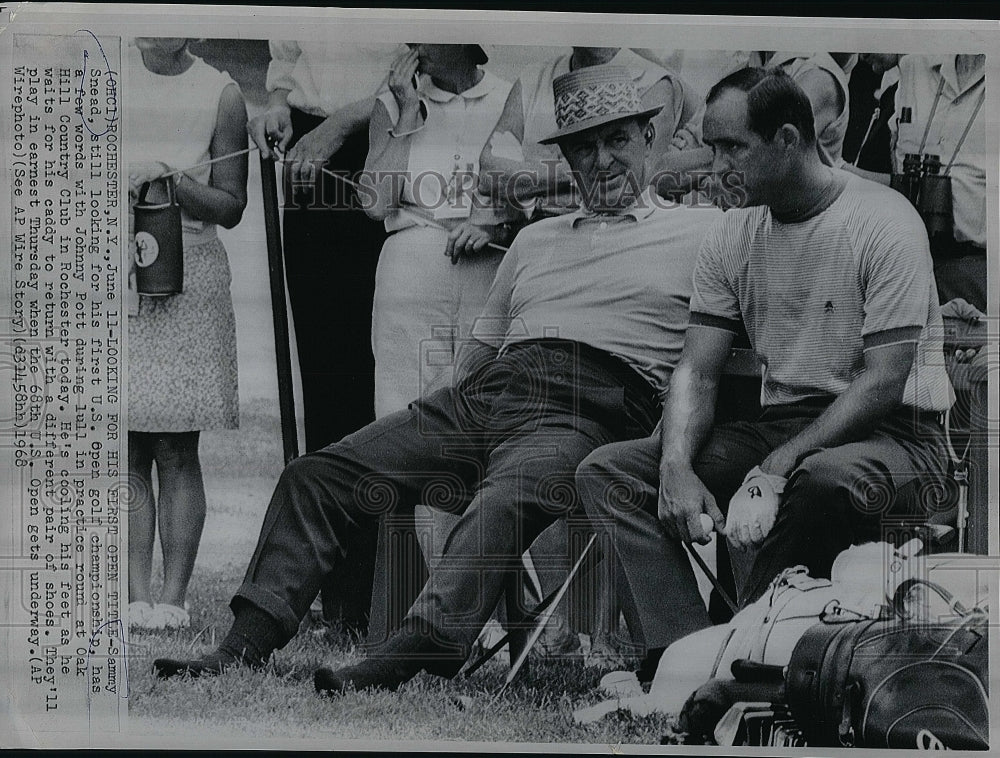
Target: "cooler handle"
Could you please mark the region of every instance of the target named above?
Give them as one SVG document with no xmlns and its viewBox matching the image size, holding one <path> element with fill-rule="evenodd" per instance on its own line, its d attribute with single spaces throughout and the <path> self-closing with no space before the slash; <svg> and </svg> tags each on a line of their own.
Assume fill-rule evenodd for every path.
<svg viewBox="0 0 1000 758">
<path fill-rule="evenodd" d="M 172 206 L 177 205 L 175 194 L 175 183 L 171 180 L 168 179 L 165 183 L 167 191 L 168 203 Z M 154 180 L 145 182 L 141 185 L 137 201 L 138 204 L 145 204 L 147 194 L 151 186 L 152 182 L 157 180 Z"/>
</svg>

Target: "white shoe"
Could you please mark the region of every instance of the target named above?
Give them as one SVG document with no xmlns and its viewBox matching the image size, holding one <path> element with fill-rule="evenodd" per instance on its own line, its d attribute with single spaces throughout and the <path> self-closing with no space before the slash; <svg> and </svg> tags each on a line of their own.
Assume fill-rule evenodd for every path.
<svg viewBox="0 0 1000 758">
<path fill-rule="evenodd" d="M 150 629 L 150 618 L 154 610 L 153 606 L 149 603 L 144 601 L 134 601 L 128 604 L 127 613 L 128 626 L 131 628 L 144 629 Z"/>
<path fill-rule="evenodd" d="M 149 628 L 160 629 L 175 629 L 186 628 L 190 626 L 190 616 L 188 610 L 174 605 L 163 603 L 157 603 L 153 608 L 149 620 L 150 624 Z"/>
<path fill-rule="evenodd" d="M 643 695 L 644 692 L 635 672 L 631 671 L 616 671 L 605 675 L 599 682 L 599 691 L 606 696 L 619 698 Z"/>
</svg>

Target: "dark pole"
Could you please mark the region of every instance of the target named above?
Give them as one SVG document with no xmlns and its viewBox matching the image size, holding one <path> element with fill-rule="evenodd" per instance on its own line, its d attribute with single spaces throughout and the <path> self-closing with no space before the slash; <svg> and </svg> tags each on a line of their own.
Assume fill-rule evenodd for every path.
<svg viewBox="0 0 1000 758">
<path fill-rule="evenodd" d="M 290 346 L 284 275 L 284 270 L 274 158 L 265 158 L 261 153 L 260 162 L 265 228 L 268 254 L 268 262 L 278 385 L 278 393 L 284 460 L 286 465 L 299 455 L 294 402 Z"/>
</svg>

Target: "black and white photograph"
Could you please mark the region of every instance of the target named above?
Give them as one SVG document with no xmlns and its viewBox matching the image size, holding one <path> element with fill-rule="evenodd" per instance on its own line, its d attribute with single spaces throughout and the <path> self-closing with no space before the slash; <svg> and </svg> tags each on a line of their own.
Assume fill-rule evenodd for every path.
<svg viewBox="0 0 1000 758">
<path fill-rule="evenodd" d="M 145 6 L 30 8 L 26 15 L 0 35 L 5 96 L 4 238 L 1 371 L 14 379 L 0 410 L 0 467 L 4 472 L 4 610 L 6 746 L 632 751 L 795 748 L 795 755 L 884 749 L 989 751 L 998 745 L 989 651 L 997 606 L 997 94 L 985 84 L 997 71 L 1000 35 L 986 22 L 189 6 L 192 14 Z"/>
</svg>

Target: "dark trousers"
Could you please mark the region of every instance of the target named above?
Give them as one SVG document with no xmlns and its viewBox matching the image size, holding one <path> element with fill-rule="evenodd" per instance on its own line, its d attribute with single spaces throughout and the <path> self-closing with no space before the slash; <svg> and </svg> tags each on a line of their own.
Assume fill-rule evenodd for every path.
<svg viewBox="0 0 1000 758">
<path fill-rule="evenodd" d="M 936 509 L 950 506 L 942 497 L 947 491 L 941 430 L 934 417 L 907 410 L 893 415 L 865 440 L 815 451 L 804 457 L 789 477 L 774 527 L 754 553 L 731 549 L 740 606 L 756 600 L 784 567 L 804 564 L 813 576 L 828 577 L 834 558 L 849 545 L 883 538 L 883 529 L 893 517 L 910 521 L 931 516 Z M 683 546 L 668 536 L 657 517 L 660 451 L 659 433 L 648 438 L 615 444 L 595 451 L 583 463 L 578 471 L 577 489 L 591 520 L 607 531 L 623 566 L 641 628 L 631 630 L 647 648 L 661 648 L 710 622 Z M 821 407 L 802 405 L 766 409 L 758 421 L 740 421 L 717 426 L 696 459 L 694 469 L 723 512 L 748 471 L 763 461 L 772 450 L 802 430 L 822 411 Z"/>
<path fill-rule="evenodd" d="M 303 385 L 306 450 L 315 450 L 343 438 L 374 420 L 374 360 L 371 348 L 371 321 L 375 271 L 380 250 L 385 237 L 383 223 L 369 219 L 361 210 L 351 208 L 354 191 L 341 182 L 321 173 L 314 187 L 291 186 L 287 175 L 283 224 L 285 262 Z M 362 169 L 368 150 L 367 134 L 362 132 L 352 135 L 324 167 L 351 178 Z M 322 119 L 293 109 L 293 128 L 297 139 L 321 123 Z"/>
<path fill-rule="evenodd" d="M 385 234 L 382 223 L 371 220 L 360 210 L 350 208 L 353 189 L 321 172 L 313 187 L 292 187 L 286 172 L 283 235 L 286 272 L 302 384 L 306 450 L 316 450 L 343 438 L 374 420 L 374 360 L 371 347 L 371 322 L 376 265 Z M 326 583 L 323 591 L 324 617 L 341 619 L 351 627 L 363 629 L 367 626 L 376 553 L 377 529 L 357 533 L 343 560 Z M 369 145 L 365 131 L 352 135 L 325 166 L 352 178 L 364 165 Z M 321 118 L 292 109 L 292 123 L 296 141 L 321 123 Z"/>
<path fill-rule="evenodd" d="M 430 623 L 460 658 L 488 619 L 502 594 L 508 572 L 519 570 L 521 554 L 547 525 L 577 510 L 573 476 L 579 463 L 598 446 L 650 433 L 657 414 L 657 400 L 651 386 L 614 358 L 576 343 L 547 341 L 519 344 L 474 373 L 458 387 L 442 389 L 324 449 L 302 456 L 286 467 L 273 494 L 245 580 L 232 602 L 236 613 L 241 602 L 250 602 L 279 620 L 288 639 L 294 634 L 323 578 L 335 569 L 358 532 L 373 528 L 380 515 L 409 514 L 420 503 L 463 514 L 447 540 L 443 557 L 409 613 Z"/>
</svg>

